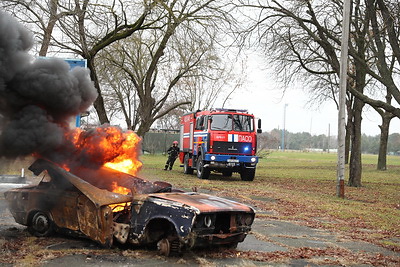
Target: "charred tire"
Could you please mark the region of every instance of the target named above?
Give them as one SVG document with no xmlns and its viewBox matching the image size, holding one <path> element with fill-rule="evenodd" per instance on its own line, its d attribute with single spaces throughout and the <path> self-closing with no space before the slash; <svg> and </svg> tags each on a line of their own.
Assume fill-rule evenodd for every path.
<svg viewBox="0 0 400 267">
<path fill-rule="evenodd" d="M 255 169 L 244 169 L 240 172 L 241 180 L 246 181 L 253 181 L 255 176 Z"/>
<path fill-rule="evenodd" d="M 222 175 L 227 177 L 231 177 L 233 172 L 230 170 L 224 170 L 223 172 L 222 170 Z"/>
<path fill-rule="evenodd" d="M 31 221 L 29 226 L 28 227 L 28 231 L 33 235 L 39 237 L 49 236 L 53 234 L 54 232 L 54 225 L 52 221 L 48 215 L 46 213 L 39 211 L 34 214 Z"/>
<path fill-rule="evenodd" d="M 208 179 L 210 174 L 210 170 L 209 169 L 204 167 L 204 162 L 201 156 L 200 155 L 197 161 L 197 177 L 200 179 Z"/>
<path fill-rule="evenodd" d="M 234 242 L 234 243 L 225 244 L 224 247 L 228 249 L 236 249 L 238 245 L 238 242 Z"/>
<path fill-rule="evenodd" d="M 193 169 L 190 165 L 189 167 L 189 158 L 190 158 L 189 154 L 186 154 L 184 158 L 184 174 L 193 174 Z"/>
</svg>

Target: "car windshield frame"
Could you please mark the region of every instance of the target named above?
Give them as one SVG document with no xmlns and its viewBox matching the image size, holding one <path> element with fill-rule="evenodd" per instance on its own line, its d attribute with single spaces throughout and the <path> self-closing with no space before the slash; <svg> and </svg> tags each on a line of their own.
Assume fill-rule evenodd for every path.
<svg viewBox="0 0 400 267">
<path fill-rule="evenodd" d="M 254 119 L 252 116 L 241 114 L 216 114 L 211 116 L 210 130 L 225 131 L 248 132 L 253 132 L 254 130 Z"/>
</svg>

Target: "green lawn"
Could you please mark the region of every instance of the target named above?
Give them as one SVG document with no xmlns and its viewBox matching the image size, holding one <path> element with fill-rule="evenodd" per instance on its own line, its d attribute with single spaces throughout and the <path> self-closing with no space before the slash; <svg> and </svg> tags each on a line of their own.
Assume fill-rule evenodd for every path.
<svg viewBox="0 0 400 267">
<path fill-rule="evenodd" d="M 256 177 L 253 182 L 242 182 L 238 174 L 234 174 L 232 178 L 224 177 L 219 174 L 211 175 L 209 180 L 198 180 L 195 175 L 184 175 L 178 159 L 172 171 L 162 171 L 166 157 L 158 155 L 145 155 L 140 158 L 145 165 L 138 176 L 144 177 L 152 180 L 161 180 L 168 181 L 176 187 L 188 190 L 193 188 L 216 191 L 220 196 L 234 197 L 253 206 L 259 211 L 257 216 L 261 217 L 300 221 L 314 227 L 321 227 L 343 232 L 354 237 L 394 247 L 400 248 L 400 243 L 388 241 L 400 234 L 400 156 L 389 156 L 387 160 L 388 166 L 388 171 L 376 171 L 377 155 L 363 155 L 363 175 L 361 188 L 345 187 L 345 199 L 336 198 L 336 175 L 337 155 L 332 153 L 273 152 L 262 157 L 257 168 Z M 346 166 L 346 181 L 348 178 L 348 166 Z"/>
</svg>

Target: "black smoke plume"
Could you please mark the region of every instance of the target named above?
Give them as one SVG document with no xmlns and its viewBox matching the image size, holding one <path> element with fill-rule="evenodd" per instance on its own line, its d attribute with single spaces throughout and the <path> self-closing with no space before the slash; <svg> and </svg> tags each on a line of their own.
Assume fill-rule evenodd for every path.
<svg viewBox="0 0 400 267">
<path fill-rule="evenodd" d="M 64 133 L 68 127 L 69 121 L 89 107 L 98 96 L 86 69 L 77 67 L 70 71 L 67 63 L 59 59 L 35 59 L 27 53 L 33 44 L 32 34 L 8 14 L 0 11 L 0 156 L 11 158 L 34 154 L 49 155 L 60 149 L 65 141 Z"/>
</svg>

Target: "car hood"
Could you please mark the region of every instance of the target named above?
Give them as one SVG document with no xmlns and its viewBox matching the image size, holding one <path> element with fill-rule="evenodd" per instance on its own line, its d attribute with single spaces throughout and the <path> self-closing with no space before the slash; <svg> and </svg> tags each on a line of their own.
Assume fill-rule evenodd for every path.
<svg viewBox="0 0 400 267">
<path fill-rule="evenodd" d="M 214 212 L 234 211 L 241 212 L 249 212 L 254 213 L 253 209 L 249 206 L 242 204 L 238 202 L 215 196 L 193 192 L 189 192 L 187 193 L 165 193 L 149 194 L 149 197 L 162 199 L 177 202 L 186 205 L 190 206 L 200 211 L 201 213 Z"/>
<path fill-rule="evenodd" d="M 68 181 L 76 187 L 80 191 L 90 199 L 97 207 L 114 204 L 121 203 L 132 202 L 132 197 L 130 196 L 112 192 L 102 189 L 96 187 L 84 180 L 67 171 L 55 164 L 49 161 L 42 159 L 38 159 L 28 168 L 36 175 L 38 175 L 45 170 L 46 170 L 53 179 L 60 180 L 64 180 Z M 18 189 L 13 190 L 18 192 Z"/>
</svg>

